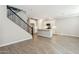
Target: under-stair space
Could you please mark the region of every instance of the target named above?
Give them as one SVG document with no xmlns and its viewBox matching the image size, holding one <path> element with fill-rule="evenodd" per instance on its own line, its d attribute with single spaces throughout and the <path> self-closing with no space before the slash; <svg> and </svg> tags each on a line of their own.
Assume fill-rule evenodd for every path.
<svg viewBox="0 0 79 59">
<path fill-rule="evenodd" d="M 0 31 L 1 35 L 0 33 L 0 47 L 6 46 L 12 44 L 23 41 L 27 40 L 32 39 L 33 31 L 32 29 L 34 29 L 26 22 L 27 20 L 26 18 L 26 21 L 23 19 L 16 13 L 18 13 L 22 11 L 24 10 L 22 10 L 14 7 L 7 5 L 9 6 L 0 6 L 0 11 L 1 9 L 2 15 L 0 16 L 1 18 L 0 26 L 1 24 L 0 29 L 1 27 Z"/>
</svg>

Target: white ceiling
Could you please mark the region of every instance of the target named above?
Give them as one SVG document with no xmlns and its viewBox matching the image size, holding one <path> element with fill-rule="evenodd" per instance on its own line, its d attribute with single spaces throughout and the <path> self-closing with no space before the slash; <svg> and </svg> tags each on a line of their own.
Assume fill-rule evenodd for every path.
<svg viewBox="0 0 79 59">
<path fill-rule="evenodd" d="M 57 18 L 62 17 L 66 17 L 75 16 L 79 16 L 79 5 L 16 5 L 18 6 L 14 5 L 16 7 L 26 10 L 28 15 L 32 17 L 42 17 L 40 18 L 45 17 L 53 17 Z"/>
</svg>

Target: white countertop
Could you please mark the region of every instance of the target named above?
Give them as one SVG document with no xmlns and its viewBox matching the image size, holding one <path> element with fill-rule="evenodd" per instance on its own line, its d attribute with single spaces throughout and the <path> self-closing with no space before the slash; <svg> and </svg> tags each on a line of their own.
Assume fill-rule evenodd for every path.
<svg viewBox="0 0 79 59">
<path fill-rule="evenodd" d="M 38 31 L 50 31 L 52 29 L 38 29 Z"/>
</svg>

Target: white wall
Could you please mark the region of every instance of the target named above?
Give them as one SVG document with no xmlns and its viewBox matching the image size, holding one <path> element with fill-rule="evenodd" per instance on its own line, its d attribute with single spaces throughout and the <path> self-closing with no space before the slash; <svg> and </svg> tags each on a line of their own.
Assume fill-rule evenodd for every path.
<svg viewBox="0 0 79 59">
<path fill-rule="evenodd" d="M 0 5 L 0 47 L 3 46 L 14 43 L 15 42 L 26 40 L 33 38 L 32 37 L 32 36 L 21 28 L 10 20 L 6 17 L 6 13 L 7 15 L 6 11 L 7 13 L 6 6 Z"/>
<path fill-rule="evenodd" d="M 31 17 L 44 18 L 44 17 L 49 17 L 50 16 L 50 17 L 61 18 L 61 19 L 57 19 L 56 24 L 57 27 L 56 28 L 58 29 L 56 31 L 57 33 L 61 33 L 61 34 L 67 34 L 67 35 L 75 35 L 75 36 L 79 36 L 79 17 L 74 17 L 74 16 L 78 16 L 79 15 L 79 5 L 68 5 L 66 6 L 66 5 L 47 5 L 45 6 L 45 5 L 20 5 L 20 6 L 15 6 L 15 7 L 22 8 L 22 9 L 26 10 L 27 13 L 28 14 L 28 16 L 31 16 Z M 70 17 L 70 18 L 64 18 L 62 19 L 62 17 Z M 73 16 L 73 17 L 72 16 Z"/>
<path fill-rule="evenodd" d="M 56 27 L 57 25 L 56 29 L 57 28 L 56 32 L 60 34 L 71 35 L 69 36 L 73 35 L 74 36 L 78 36 L 79 38 L 79 17 L 77 16 L 73 17 L 71 17 L 58 19 L 56 21 Z"/>
<path fill-rule="evenodd" d="M 24 10 L 25 12 L 26 10 L 27 15 L 33 17 L 41 18 L 50 17 L 62 17 L 75 14 L 79 15 L 79 5 L 13 5 L 13 6 Z"/>
</svg>

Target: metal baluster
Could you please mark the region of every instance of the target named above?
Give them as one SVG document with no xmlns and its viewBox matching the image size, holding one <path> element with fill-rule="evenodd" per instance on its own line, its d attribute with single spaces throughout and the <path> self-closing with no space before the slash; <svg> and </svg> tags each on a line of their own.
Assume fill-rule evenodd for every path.
<svg viewBox="0 0 79 59">
<path fill-rule="evenodd" d="M 32 27 L 28 24 L 21 18 L 20 19 L 19 15 L 16 14 L 12 9 L 8 7 L 7 12 L 8 13 L 7 16 L 8 18 L 18 25 L 26 31 L 30 33 L 30 35 L 31 33 L 33 38 L 33 27 Z"/>
</svg>

